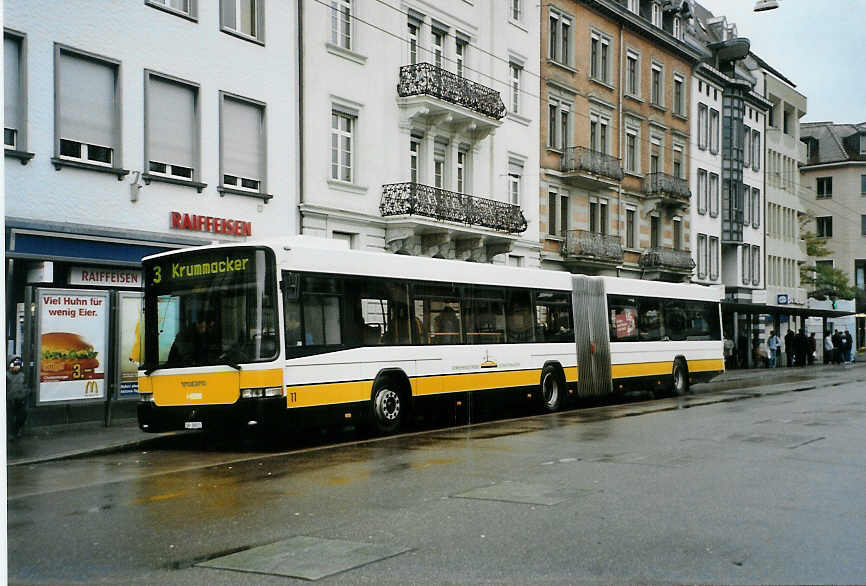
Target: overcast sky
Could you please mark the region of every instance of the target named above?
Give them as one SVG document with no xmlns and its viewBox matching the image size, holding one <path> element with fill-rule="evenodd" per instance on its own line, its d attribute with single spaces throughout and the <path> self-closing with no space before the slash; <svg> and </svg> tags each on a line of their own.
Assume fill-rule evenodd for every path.
<svg viewBox="0 0 866 586">
<path fill-rule="evenodd" d="M 779 9 L 754 13 L 755 0 L 697 0 L 717 17 L 723 15 L 737 26 L 739 36 L 750 38 L 752 51 L 797 85 L 796 89 L 807 97 L 807 114 L 801 121 L 832 121 L 838 123 L 855 123 L 866 122 L 866 0 L 779 0 Z"/>
</svg>

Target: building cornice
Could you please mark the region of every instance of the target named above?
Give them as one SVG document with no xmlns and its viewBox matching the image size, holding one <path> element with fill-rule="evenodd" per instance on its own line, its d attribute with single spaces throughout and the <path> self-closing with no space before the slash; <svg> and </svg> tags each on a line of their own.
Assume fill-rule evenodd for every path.
<svg viewBox="0 0 866 586">
<path fill-rule="evenodd" d="M 809 165 L 804 165 L 799 168 L 801 173 L 808 171 L 848 166 L 866 166 L 866 160 L 862 161 L 856 160 L 855 161 L 848 160 L 844 161 L 839 161 Z"/>
</svg>

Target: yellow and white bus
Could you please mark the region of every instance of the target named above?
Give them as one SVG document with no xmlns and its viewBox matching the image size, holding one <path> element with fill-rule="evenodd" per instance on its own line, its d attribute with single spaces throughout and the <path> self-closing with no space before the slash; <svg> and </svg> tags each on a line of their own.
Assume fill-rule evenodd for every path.
<svg viewBox="0 0 866 586">
<path fill-rule="evenodd" d="M 468 393 L 491 390 L 519 393 L 540 410 L 556 411 L 570 395 L 598 396 L 639 384 L 686 392 L 689 382 L 723 371 L 718 289 L 631 280 L 350 250 L 341 242 L 304 236 L 253 244 L 208 246 L 159 254 L 144 259 L 145 283 L 143 343 L 144 362 L 139 374 L 139 423 L 142 430 L 207 429 L 225 424 L 281 426 L 291 412 L 304 419 L 323 414 L 344 419 L 370 419 L 381 433 L 398 429 L 413 409 L 422 409 L 426 399 L 449 398 L 462 402 Z"/>
</svg>

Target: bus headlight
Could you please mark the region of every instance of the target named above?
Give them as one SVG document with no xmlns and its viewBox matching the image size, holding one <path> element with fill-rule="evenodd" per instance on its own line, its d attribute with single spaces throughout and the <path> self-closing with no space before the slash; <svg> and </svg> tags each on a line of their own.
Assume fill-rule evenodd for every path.
<svg viewBox="0 0 866 586">
<path fill-rule="evenodd" d="M 262 387 L 260 388 L 247 388 L 241 389 L 241 397 L 245 399 L 269 397 L 276 397 L 284 395 L 282 387 Z"/>
<path fill-rule="evenodd" d="M 154 402 L 153 393 L 139 393 L 139 398 L 141 402 L 152 403 Z"/>
</svg>

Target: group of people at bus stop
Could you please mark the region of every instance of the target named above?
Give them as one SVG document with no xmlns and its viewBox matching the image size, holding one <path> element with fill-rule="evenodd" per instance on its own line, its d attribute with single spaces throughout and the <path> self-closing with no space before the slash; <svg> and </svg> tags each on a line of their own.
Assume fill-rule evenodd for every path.
<svg viewBox="0 0 866 586">
<path fill-rule="evenodd" d="M 784 366 L 804 366 L 813 364 L 817 358 L 818 340 L 813 332 L 807 337 L 802 327 L 797 333 L 790 329 L 782 339 L 771 329 L 765 343 L 760 340 L 759 332 L 755 332 L 751 344 L 752 364 L 757 367 L 774 368 Z M 850 332 L 836 329 L 832 333 L 828 330 L 823 340 L 823 364 L 838 364 L 854 362 L 853 339 Z M 746 356 L 750 349 L 744 335 L 736 346 L 730 336 L 724 339 L 724 354 L 727 368 L 748 368 Z"/>
</svg>

